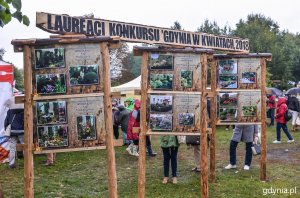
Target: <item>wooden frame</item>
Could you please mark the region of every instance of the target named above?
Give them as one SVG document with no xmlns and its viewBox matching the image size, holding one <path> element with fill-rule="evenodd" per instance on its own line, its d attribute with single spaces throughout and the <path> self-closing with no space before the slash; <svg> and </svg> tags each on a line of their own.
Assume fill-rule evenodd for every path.
<svg viewBox="0 0 300 198">
<path fill-rule="evenodd" d="M 56 152 L 65 152 L 87 150 L 104 149 L 106 148 L 108 153 L 107 158 L 107 166 L 109 182 L 109 193 L 110 197 L 117 197 L 117 181 L 114 145 L 120 145 L 120 141 L 113 141 L 112 118 L 112 107 L 111 102 L 110 81 L 109 74 L 110 70 L 109 57 L 109 46 L 118 47 L 119 39 L 117 38 L 103 37 L 92 37 L 94 38 L 78 37 L 74 36 L 70 37 L 61 36 L 56 38 L 44 39 L 14 40 L 12 42 L 15 52 L 24 52 L 24 86 L 25 90 L 24 131 L 24 176 L 24 198 L 30 198 L 34 197 L 34 177 L 33 154 Z M 40 100 L 62 99 L 81 98 L 91 97 L 89 96 L 95 97 L 99 96 L 103 97 L 104 106 L 106 138 L 106 146 L 99 146 L 78 148 L 74 148 L 38 151 L 34 152 L 35 148 L 33 141 L 33 101 Z M 101 54 L 102 58 L 103 71 L 103 85 L 101 85 L 103 92 L 91 93 L 91 91 L 87 90 L 88 94 L 80 92 L 80 94 L 74 93 L 66 95 L 51 95 L 41 96 L 33 94 L 32 69 L 33 58 L 32 55 L 32 50 L 41 46 L 60 44 L 58 45 L 71 44 L 87 44 L 85 43 L 98 44 L 99 48 L 98 54 Z M 17 102 L 22 102 L 23 98 L 19 98 Z"/>
<path fill-rule="evenodd" d="M 149 99 L 147 94 L 174 94 L 199 95 L 199 103 L 201 104 L 200 113 L 199 132 L 177 131 L 168 131 L 168 133 L 151 131 L 146 123 L 147 117 L 146 113 L 147 111 L 147 105 L 141 105 L 141 131 L 139 137 L 139 163 L 138 186 L 138 197 L 141 198 L 145 197 L 145 186 L 146 160 L 145 141 L 146 135 L 201 135 L 201 173 L 200 177 L 201 193 L 202 197 L 208 197 L 208 166 L 207 139 L 207 135 L 211 133 L 207 128 L 207 123 L 206 98 L 209 94 L 206 89 L 207 81 L 206 70 L 207 72 L 207 65 L 208 59 L 212 59 L 213 50 L 187 49 L 161 48 L 149 47 L 134 47 L 134 55 L 142 55 L 141 76 L 141 103 L 146 104 Z M 197 88 L 197 89 L 185 91 L 170 91 L 166 90 L 162 91 L 153 90 L 149 89 L 148 79 L 150 71 L 154 71 L 148 68 L 148 62 L 150 52 L 159 53 L 170 53 L 174 54 L 178 53 L 195 54 L 199 55 L 199 60 L 198 60 L 201 65 L 201 76 L 196 77 L 202 80 L 199 82 L 202 86 Z"/>
</svg>

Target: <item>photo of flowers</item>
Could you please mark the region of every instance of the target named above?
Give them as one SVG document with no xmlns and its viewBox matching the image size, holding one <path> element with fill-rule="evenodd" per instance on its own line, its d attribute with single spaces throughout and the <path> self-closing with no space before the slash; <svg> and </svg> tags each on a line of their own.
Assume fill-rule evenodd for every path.
<svg viewBox="0 0 300 198">
<path fill-rule="evenodd" d="M 66 93 L 66 87 L 65 78 L 65 74 L 37 74 L 36 77 L 36 89 L 38 94 L 55 94 Z"/>
<path fill-rule="evenodd" d="M 173 74 L 150 74 L 150 85 L 152 89 L 168 90 L 172 90 L 173 88 Z"/>
<path fill-rule="evenodd" d="M 218 84 L 220 88 L 225 88 L 232 89 L 237 88 L 237 76 L 231 75 L 227 76 L 226 74 L 226 76 L 222 75 L 223 76 L 219 76 L 219 79 Z"/>
<path fill-rule="evenodd" d="M 38 102 L 36 103 L 37 119 L 37 124 L 41 125 L 50 124 L 66 123 L 67 122 L 67 118 L 66 113 L 67 113 L 66 106 L 66 102 L 64 101 L 55 101 L 53 102 Z"/>
<path fill-rule="evenodd" d="M 243 72 L 242 75 L 241 83 L 251 83 L 249 84 L 253 83 L 256 83 L 257 75 L 257 73 L 255 72 Z"/>
<path fill-rule="evenodd" d="M 172 113 L 172 96 L 168 95 L 151 95 L 150 98 L 150 112 L 156 113 L 161 112 L 165 112 Z"/>
<path fill-rule="evenodd" d="M 221 121 L 237 121 L 237 115 L 236 117 L 237 111 L 237 109 L 231 108 L 220 108 L 219 111 L 219 117 Z"/>
<path fill-rule="evenodd" d="M 172 55 L 158 54 L 151 54 L 150 57 L 150 69 L 153 70 L 173 70 L 173 57 Z"/>
<path fill-rule="evenodd" d="M 227 107 L 225 108 L 232 107 L 236 107 L 238 103 L 238 94 L 236 93 L 219 93 L 219 101 L 220 107 Z"/>
<path fill-rule="evenodd" d="M 54 125 L 50 126 L 39 126 L 37 127 L 38 137 L 38 143 L 40 147 L 47 148 L 60 147 L 64 147 L 68 146 L 68 134 L 67 125 Z"/>
<path fill-rule="evenodd" d="M 192 84 L 193 72 L 188 70 L 184 70 L 182 71 L 181 72 L 181 86 L 187 88 L 191 88 L 192 86 Z"/>
<path fill-rule="evenodd" d="M 69 71 L 70 77 L 70 84 L 71 86 L 84 85 L 98 84 L 99 83 L 98 66 L 99 65 L 80 65 L 78 66 L 71 66 Z"/>
<path fill-rule="evenodd" d="M 219 60 L 218 69 L 219 67 L 219 75 L 222 74 L 237 74 L 237 61 L 235 60 L 229 59 L 227 60 Z"/>
<path fill-rule="evenodd" d="M 256 116 L 257 114 L 257 106 L 242 106 L 242 116 Z"/>
<path fill-rule="evenodd" d="M 95 140 L 96 138 L 96 116 L 92 116 L 84 115 L 82 116 L 78 116 L 77 119 L 77 126 L 78 140 Z"/>
<path fill-rule="evenodd" d="M 180 126 L 193 126 L 194 124 L 194 113 L 179 113 L 178 116 L 178 122 Z"/>
<path fill-rule="evenodd" d="M 64 48 L 50 48 L 46 49 L 36 49 L 35 52 L 35 67 L 36 69 L 55 68 L 64 68 L 65 66 L 65 59 Z"/>
<path fill-rule="evenodd" d="M 150 128 L 154 131 L 171 131 L 172 129 L 172 114 L 150 114 Z"/>
</svg>

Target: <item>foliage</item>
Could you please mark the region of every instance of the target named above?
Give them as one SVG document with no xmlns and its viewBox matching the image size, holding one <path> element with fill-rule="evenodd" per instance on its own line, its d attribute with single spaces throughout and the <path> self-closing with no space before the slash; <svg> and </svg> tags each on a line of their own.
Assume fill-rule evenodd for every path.
<svg viewBox="0 0 300 198">
<path fill-rule="evenodd" d="M 156 89 L 168 89 L 168 90 L 172 89 L 173 85 L 173 75 L 171 74 L 151 74 L 150 77 L 150 84 L 151 88 Z"/>
<path fill-rule="evenodd" d="M 23 69 L 20 69 L 15 66 L 13 66 L 14 78 L 15 82 L 16 80 L 15 84 L 15 88 L 19 90 L 20 91 L 24 91 L 24 75 L 23 71 L 24 73 Z"/>
<path fill-rule="evenodd" d="M 24 25 L 29 26 L 30 22 L 28 17 L 22 13 L 21 8 L 22 8 L 22 4 L 21 0 L 0 0 L 0 26 L 3 27 L 11 21 L 12 17 L 17 19 L 21 24 L 21 21 Z"/>
<path fill-rule="evenodd" d="M 5 50 L 2 48 L 0 48 L 0 60 L 3 60 L 3 57 L 5 53 Z"/>
<path fill-rule="evenodd" d="M 173 25 L 172 27 L 171 25 L 171 29 L 179 30 L 183 30 L 181 24 L 177 21 L 175 21 Z"/>
</svg>

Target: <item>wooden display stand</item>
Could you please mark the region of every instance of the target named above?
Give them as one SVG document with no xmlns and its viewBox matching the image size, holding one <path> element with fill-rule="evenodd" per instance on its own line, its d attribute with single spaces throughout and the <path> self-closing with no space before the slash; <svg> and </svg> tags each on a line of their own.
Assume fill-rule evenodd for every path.
<svg viewBox="0 0 300 198">
<path fill-rule="evenodd" d="M 24 198 L 30 198 L 34 197 L 34 173 L 33 154 L 57 152 L 84 151 L 84 150 L 107 149 L 107 165 L 109 185 L 109 197 L 117 197 L 117 181 L 114 145 L 118 143 L 113 141 L 112 116 L 112 111 L 110 85 L 109 47 L 119 47 L 119 39 L 107 37 L 89 37 L 72 35 L 73 36 L 58 36 L 54 38 L 46 39 L 14 40 L 12 42 L 15 52 L 23 52 L 24 56 L 24 79 L 25 97 L 24 128 L 24 161 Z M 80 139 L 75 129 L 71 130 L 79 116 L 75 112 L 81 111 L 75 107 L 70 107 L 70 115 L 67 115 L 66 125 L 70 122 L 68 133 L 67 144 L 63 147 L 51 148 L 46 147 L 41 149 L 39 140 L 36 138 L 38 123 L 32 109 L 36 108 L 37 101 L 55 101 L 60 100 L 67 101 L 67 105 L 71 105 L 74 100 L 79 102 L 83 99 L 88 101 L 90 98 L 94 98 L 96 103 L 100 105 L 95 108 L 100 111 L 91 113 L 96 120 L 94 127 L 95 139 Z M 69 74 L 70 67 L 75 64 L 82 68 L 86 65 L 93 65 L 98 72 L 99 77 L 94 77 L 99 80 L 92 85 L 88 84 L 83 86 L 78 85 L 72 86 Z M 65 76 L 65 92 L 60 94 L 52 93 L 49 94 L 41 93 L 35 79 L 39 75 L 45 75 L 45 73 L 57 76 L 58 72 Z M 41 51 L 44 49 L 54 49 L 60 48 L 64 49 L 65 54 L 59 56 L 64 56 L 65 65 L 63 68 L 49 67 L 42 69 L 37 68 L 37 49 Z M 53 127 L 52 124 L 47 126 L 42 126 L 42 128 Z M 90 111 L 86 115 L 90 116 Z M 81 77 L 86 74 L 80 74 Z M 87 107 L 90 103 L 86 103 Z"/>
<path fill-rule="evenodd" d="M 134 47 L 134 55 L 142 55 L 141 76 L 141 124 L 141 131 L 139 137 L 139 162 L 138 195 L 141 198 L 145 196 L 145 186 L 146 156 L 145 145 L 146 135 L 201 135 L 201 145 L 201 193 L 202 197 L 208 197 L 208 162 L 207 139 L 208 132 L 207 127 L 207 111 L 206 102 L 208 94 L 207 88 L 207 68 L 208 60 L 212 61 L 213 50 L 189 49 L 160 48 L 150 47 Z M 168 78 L 172 80 L 173 85 L 171 89 L 158 90 L 153 83 L 149 83 L 150 79 L 154 79 L 157 74 L 164 74 Z M 161 101 L 165 98 L 169 98 L 174 107 L 171 114 L 158 112 L 152 109 L 152 101 Z M 178 105 L 186 105 L 192 105 L 191 108 L 185 107 L 187 112 L 191 112 L 195 124 L 191 126 L 180 124 L 180 113 L 178 111 L 184 112 Z M 152 56 L 166 56 L 165 59 L 169 58 L 175 62 L 170 61 L 170 65 L 165 64 L 166 70 L 162 65 L 159 69 L 153 68 L 156 66 L 151 63 Z M 154 116 L 171 116 L 171 128 L 157 128 L 156 120 L 160 120 Z M 192 83 L 186 87 L 179 81 L 183 71 L 190 71 L 192 75 Z M 186 100 L 181 100 L 183 95 Z M 173 68 L 169 66 L 173 64 Z"/>
</svg>

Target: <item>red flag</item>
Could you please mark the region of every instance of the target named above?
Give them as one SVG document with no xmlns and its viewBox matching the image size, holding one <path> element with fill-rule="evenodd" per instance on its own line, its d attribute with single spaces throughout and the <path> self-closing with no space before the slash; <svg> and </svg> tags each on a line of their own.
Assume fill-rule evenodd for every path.
<svg viewBox="0 0 300 198">
<path fill-rule="evenodd" d="M 9 82 L 13 87 L 13 66 L 10 64 L 6 64 L 8 65 L 0 65 L 0 82 Z"/>
</svg>

